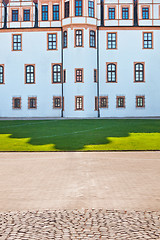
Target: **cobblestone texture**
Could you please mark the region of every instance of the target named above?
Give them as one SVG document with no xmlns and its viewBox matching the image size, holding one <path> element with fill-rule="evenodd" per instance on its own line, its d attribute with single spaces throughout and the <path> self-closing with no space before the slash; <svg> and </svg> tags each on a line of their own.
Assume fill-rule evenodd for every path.
<svg viewBox="0 0 160 240">
<path fill-rule="evenodd" d="M 0 240 L 36 240 L 45 240 L 50 239 L 61 240 L 59 239 L 68 240 L 72 239 L 87 240 L 91 239 L 94 240 L 98 240 L 102 239 L 109 240 L 131 240 L 160 239 L 160 212 L 148 211 L 115 211 L 100 209 L 85 210 L 57 210 L 53 211 L 49 210 L 43 211 L 10 212 L 6 213 L 0 213 Z"/>
</svg>

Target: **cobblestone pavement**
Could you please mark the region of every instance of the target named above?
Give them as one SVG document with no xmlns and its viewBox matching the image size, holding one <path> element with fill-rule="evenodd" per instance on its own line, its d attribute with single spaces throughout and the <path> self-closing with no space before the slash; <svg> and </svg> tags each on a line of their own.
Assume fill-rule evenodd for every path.
<svg viewBox="0 0 160 240">
<path fill-rule="evenodd" d="M 43 211 L 10 212 L 0 214 L 0 240 L 36 240 L 34 239 L 41 240 L 53 239 L 56 240 L 61 239 L 65 240 L 78 239 L 87 239 L 98 240 L 102 239 L 109 240 L 131 240 L 160 239 L 160 212 L 152 211 L 116 211 L 100 209 L 85 210 L 57 210 L 53 211 L 49 210 Z"/>
</svg>

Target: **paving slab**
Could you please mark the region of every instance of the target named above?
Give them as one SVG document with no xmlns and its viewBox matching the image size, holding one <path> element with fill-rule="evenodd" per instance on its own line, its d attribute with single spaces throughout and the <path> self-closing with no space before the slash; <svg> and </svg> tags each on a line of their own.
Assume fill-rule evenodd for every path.
<svg viewBox="0 0 160 240">
<path fill-rule="evenodd" d="M 0 211 L 34 210 L 53 209 L 83 209 L 99 208 L 111 210 L 141 210 L 160 211 L 160 152 L 92 152 L 88 153 L 72 152 L 56 153 L 0 153 Z"/>
</svg>

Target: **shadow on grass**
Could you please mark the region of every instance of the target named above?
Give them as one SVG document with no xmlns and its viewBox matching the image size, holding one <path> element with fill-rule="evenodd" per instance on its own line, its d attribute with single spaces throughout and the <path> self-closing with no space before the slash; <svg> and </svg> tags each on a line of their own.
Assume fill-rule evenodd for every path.
<svg viewBox="0 0 160 240">
<path fill-rule="evenodd" d="M 85 145 L 98 145 L 107 144 L 111 141 L 108 140 L 109 137 L 128 137 L 130 133 L 160 133 L 160 120 L 127 120 L 129 119 L 121 120 L 112 120 L 101 119 L 97 120 L 49 120 L 41 121 L 43 120 L 35 121 L 0 121 L 0 134 L 11 134 L 10 138 L 22 139 L 25 138 L 30 138 L 28 143 L 34 146 L 39 145 L 54 144 L 57 150 L 66 151 L 75 151 L 83 149 Z"/>
</svg>

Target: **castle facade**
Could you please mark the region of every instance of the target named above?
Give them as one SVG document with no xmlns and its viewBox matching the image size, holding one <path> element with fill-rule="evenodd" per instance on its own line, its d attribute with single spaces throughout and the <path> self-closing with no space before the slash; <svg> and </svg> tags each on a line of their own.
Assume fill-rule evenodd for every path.
<svg viewBox="0 0 160 240">
<path fill-rule="evenodd" d="M 153 117 L 160 116 L 160 0 L 78 0 L 1 0 L 0 5 L 0 117 L 79 117 Z"/>
</svg>

